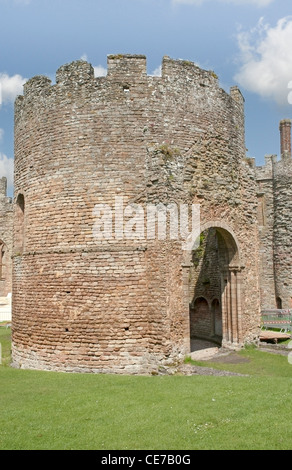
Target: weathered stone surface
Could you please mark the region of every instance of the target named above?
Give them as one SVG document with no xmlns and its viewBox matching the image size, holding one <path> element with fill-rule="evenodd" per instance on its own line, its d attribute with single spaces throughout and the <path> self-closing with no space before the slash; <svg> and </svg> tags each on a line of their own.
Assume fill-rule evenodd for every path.
<svg viewBox="0 0 292 470">
<path fill-rule="evenodd" d="M 12 249 L 13 215 L 13 208 L 12 199 L 7 196 L 7 180 L 5 176 L 0 179 L 0 297 L 7 297 L 7 295 L 12 293 L 12 263 L 11 261 Z"/>
<path fill-rule="evenodd" d="M 258 198 L 260 246 L 260 270 L 261 302 L 262 308 L 282 308 L 287 309 L 292 308 L 292 244 L 291 225 L 292 203 L 292 168 L 291 145 L 291 120 L 281 120 L 280 126 L 281 157 L 279 161 L 275 155 L 266 156 L 266 165 L 256 168 L 256 177 L 258 184 Z"/>
<path fill-rule="evenodd" d="M 236 86 L 228 94 L 219 87 L 217 77 L 213 72 L 202 70 L 190 62 L 163 57 L 161 77 L 147 76 L 145 56 L 111 55 L 108 59 L 108 76 L 94 79 L 93 67 L 85 61 L 79 61 L 62 66 L 57 72 L 55 86 L 45 77 L 34 77 L 26 83 L 23 97 L 18 97 L 15 104 L 15 220 L 13 266 L 13 360 L 16 367 L 71 371 L 135 373 L 152 373 L 159 365 L 181 360 L 190 350 L 190 336 L 196 332 L 208 337 L 221 334 L 224 346 L 235 346 L 255 338 L 260 324 L 258 193 L 255 168 L 245 158 L 244 125 L 244 99 Z M 118 236 L 96 239 L 97 204 L 105 204 L 114 210 L 116 197 L 123 197 L 124 205 L 139 204 L 146 214 L 148 204 L 201 204 L 201 230 L 209 241 L 204 247 L 206 257 L 195 262 L 192 250 L 182 250 L 182 239 L 148 239 L 140 239 Z M 200 310 L 192 311 L 202 300 L 206 301 L 207 313 L 200 317 Z M 114 229 L 121 222 L 115 213 Z"/>
</svg>

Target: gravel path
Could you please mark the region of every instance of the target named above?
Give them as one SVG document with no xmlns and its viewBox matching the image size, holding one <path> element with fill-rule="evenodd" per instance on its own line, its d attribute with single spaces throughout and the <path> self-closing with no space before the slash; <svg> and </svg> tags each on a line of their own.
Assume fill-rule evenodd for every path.
<svg viewBox="0 0 292 470">
<path fill-rule="evenodd" d="M 183 365 L 178 368 L 178 372 L 188 376 L 193 375 L 197 375 L 218 376 L 243 376 L 247 377 L 247 375 L 242 374 L 238 373 L 234 373 L 229 371 L 224 370 L 220 370 L 207 367 L 196 366 L 192 365 Z"/>
</svg>

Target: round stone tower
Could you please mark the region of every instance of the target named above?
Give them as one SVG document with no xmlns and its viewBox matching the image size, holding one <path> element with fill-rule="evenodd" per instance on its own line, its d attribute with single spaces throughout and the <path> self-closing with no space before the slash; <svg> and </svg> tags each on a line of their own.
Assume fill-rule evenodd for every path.
<svg viewBox="0 0 292 470">
<path fill-rule="evenodd" d="M 137 55 L 110 55 L 107 77 L 95 78 L 93 67 L 83 60 L 62 66 L 57 72 L 55 85 L 44 76 L 34 77 L 24 85 L 24 95 L 17 98 L 15 105 L 15 198 L 13 276 L 13 361 L 15 366 L 50 370 L 135 373 L 152 371 L 159 364 L 181 358 L 190 351 L 190 330 L 196 331 L 196 324 L 190 329 L 190 301 L 196 306 L 195 291 L 206 297 L 210 310 L 204 309 L 207 316 L 211 316 L 211 304 L 221 316 L 223 343 L 240 344 L 255 334 L 258 321 L 257 259 L 256 205 L 252 171 L 245 159 L 243 98 L 236 87 L 228 94 L 220 88 L 214 72 L 201 70 L 191 62 L 173 60 L 164 56 L 161 77 L 147 76 L 146 57 Z M 182 249 L 181 237 L 153 237 L 153 225 L 147 216 L 149 207 L 174 209 L 182 204 L 189 209 L 193 204 L 201 206 L 201 220 L 204 230 L 212 229 L 220 244 L 220 264 L 213 287 L 196 288 L 192 273 L 192 249 Z"/>
</svg>

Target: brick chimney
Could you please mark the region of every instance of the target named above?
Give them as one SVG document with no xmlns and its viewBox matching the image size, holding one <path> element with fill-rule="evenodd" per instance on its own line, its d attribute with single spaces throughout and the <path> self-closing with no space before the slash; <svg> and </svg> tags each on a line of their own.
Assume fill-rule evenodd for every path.
<svg viewBox="0 0 292 470">
<path fill-rule="evenodd" d="M 291 123 L 292 121 L 289 119 L 285 119 L 280 121 L 280 130 L 281 150 L 281 157 L 286 157 L 291 158 Z"/>
</svg>

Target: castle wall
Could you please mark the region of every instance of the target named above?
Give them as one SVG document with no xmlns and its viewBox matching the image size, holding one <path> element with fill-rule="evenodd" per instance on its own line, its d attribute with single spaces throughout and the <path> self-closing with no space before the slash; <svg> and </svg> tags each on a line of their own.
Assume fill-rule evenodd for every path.
<svg viewBox="0 0 292 470">
<path fill-rule="evenodd" d="M 61 67 L 57 72 L 55 86 L 45 77 L 35 77 L 25 84 L 23 97 L 17 98 L 15 106 L 15 196 L 17 209 L 15 213 L 13 287 L 13 358 L 15 366 L 60 370 L 86 370 L 104 372 L 148 372 L 160 362 L 182 357 L 190 348 L 189 299 L 189 272 L 180 240 L 138 239 L 114 235 L 111 239 L 101 236 L 97 224 L 102 203 L 115 212 L 115 201 L 122 196 L 124 205 L 137 204 L 145 210 L 149 204 L 201 204 L 201 223 L 220 224 L 235 233 L 239 244 L 242 276 L 241 310 L 242 342 L 255 336 L 259 324 L 258 275 L 255 180 L 253 172 L 245 160 L 243 99 L 237 87 L 232 89 L 230 95 L 221 90 L 215 73 L 201 70 L 192 63 L 163 58 L 162 77 L 147 77 L 145 56 L 108 56 L 108 77 L 95 78 L 90 64 L 80 61 Z M 120 225 L 116 217 L 112 229 Z"/>
<path fill-rule="evenodd" d="M 274 193 L 275 209 L 274 232 L 274 256 L 275 272 L 276 298 L 278 298 L 278 306 L 286 309 L 292 307 L 292 259 L 291 248 L 292 244 L 291 225 L 292 203 L 292 162 L 291 155 L 287 158 L 283 158 L 275 164 L 274 173 Z"/>
<path fill-rule="evenodd" d="M 16 102 L 15 151 L 15 194 L 23 193 L 25 201 L 23 253 L 14 253 L 14 297 L 13 309 L 14 323 L 13 340 L 19 347 L 15 348 L 14 360 L 30 367 L 93 370 L 106 371 L 110 369 L 135 370 L 141 360 L 141 351 L 147 350 L 148 335 L 146 262 L 143 244 L 126 240 L 97 240 L 93 232 L 98 217 L 94 207 L 99 203 L 113 208 L 116 196 L 122 195 L 127 200 L 134 200 L 144 191 L 144 154 L 141 148 L 142 128 L 137 124 L 136 111 L 138 116 L 142 109 L 142 102 L 138 102 L 138 110 L 126 95 L 118 75 L 107 80 L 94 78 L 92 67 L 84 61 L 73 65 L 61 67 L 56 75 L 56 85 L 51 86 L 48 80 L 38 76 L 26 84 L 23 97 Z M 133 93 L 146 80 L 138 74 L 133 79 Z M 132 62 L 139 65 L 139 58 Z"/>
<path fill-rule="evenodd" d="M 282 308 L 292 308 L 291 281 L 292 276 L 291 241 L 290 228 L 291 208 L 292 167 L 291 144 L 291 120 L 284 119 L 280 123 L 280 146 L 281 156 L 278 160 L 276 155 L 267 155 L 265 165 L 256 169 L 258 200 L 258 219 L 260 243 L 260 270 L 259 275 L 261 290 L 261 309 Z"/>
<path fill-rule="evenodd" d="M 275 214 L 274 191 L 274 167 L 277 157 L 272 155 L 266 155 L 266 165 L 256 168 L 256 175 L 258 186 L 257 190 L 258 204 L 258 220 L 260 244 L 259 249 L 260 265 L 259 278 L 260 282 L 261 304 L 261 309 L 267 309 L 276 308 L 275 274 L 274 263 L 274 222 Z"/>
<path fill-rule="evenodd" d="M 12 293 L 12 265 L 11 258 L 12 252 L 13 210 L 12 199 L 7 196 L 7 179 L 3 176 L 0 180 L 0 297 L 6 297 L 7 295 Z"/>
<path fill-rule="evenodd" d="M 213 72 L 206 72 L 183 61 L 174 61 L 165 57 L 162 70 L 164 74 L 168 73 L 168 93 L 170 100 L 164 98 L 170 109 L 174 102 L 175 106 L 170 113 L 161 105 L 162 114 L 159 122 L 165 123 L 164 146 L 158 146 L 162 139 L 159 134 L 148 149 L 149 158 L 154 174 L 149 173 L 148 200 L 154 199 L 171 202 L 180 200 L 192 204 L 199 204 L 201 212 L 201 225 L 209 223 L 221 223 L 237 235 L 241 253 L 242 269 L 242 326 L 243 332 L 242 341 L 253 336 L 259 321 L 258 245 L 256 185 L 254 170 L 245 158 L 244 129 L 244 100 L 239 90 L 234 87 L 229 95 L 219 88 L 216 76 Z M 189 291 L 196 281 L 192 277 L 192 268 L 187 268 L 186 278 L 191 279 L 188 289 L 188 298 L 195 294 Z M 172 300 L 177 296 L 181 298 L 182 294 L 180 289 L 172 289 Z M 177 273 L 181 269 L 179 257 L 172 257 L 172 267 L 178 260 Z M 188 337 L 190 332 L 185 330 Z"/>
</svg>

